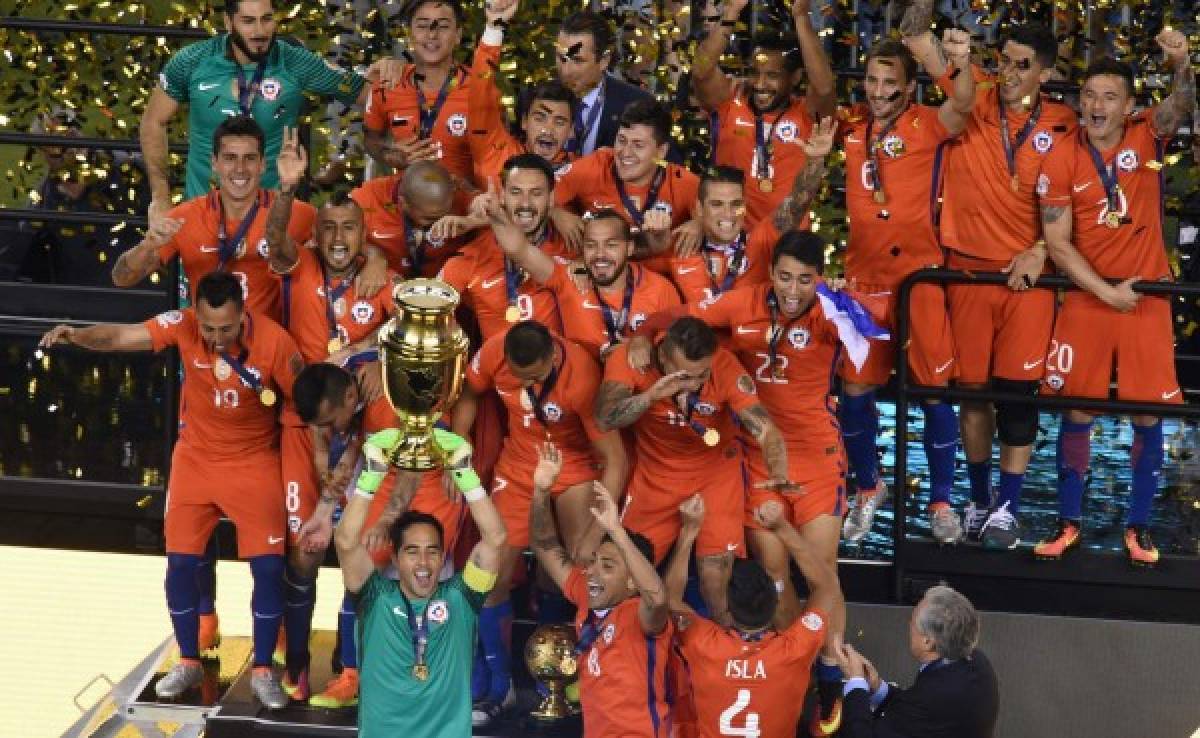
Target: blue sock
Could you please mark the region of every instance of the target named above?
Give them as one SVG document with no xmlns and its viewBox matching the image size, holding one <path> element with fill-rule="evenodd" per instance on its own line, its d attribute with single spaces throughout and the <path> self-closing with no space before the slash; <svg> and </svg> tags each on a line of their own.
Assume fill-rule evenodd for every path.
<svg viewBox="0 0 1200 738">
<path fill-rule="evenodd" d="M 1061 518 L 1079 523 L 1082 518 L 1082 504 L 1085 488 L 1085 483 L 1090 463 L 1090 435 L 1093 423 L 1089 421 L 1085 423 L 1075 423 L 1064 417 L 1061 422 L 1056 449 L 1056 463 L 1058 471 L 1058 482 L 1059 514 Z"/>
<path fill-rule="evenodd" d="M 1159 421 L 1149 426 L 1134 426 L 1134 439 L 1131 451 L 1131 459 L 1133 471 L 1132 491 L 1127 520 L 1127 525 L 1138 525 L 1143 526 L 1148 524 L 1154 498 L 1158 490 L 1159 479 L 1163 463 L 1163 442 L 1162 423 Z"/>
<path fill-rule="evenodd" d="M 576 610 L 575 606 L 560 593 L 556 590 L 547 590 L 539 587 L 536 592 L 537 604 L 537 620 L 539 624 L 545 624 L 568 623 L 573 621 Z"/>
<path fill-rule="evenodd" d="M 1008 511 L 1015 516 L 1018 512 L 1022 485 L 1025 473 L 1012 473 L 1001 470 L 996 505 L 997 509 L 1008 502 Z"/>
<path fill-rule="evenodd" d="M 967 466 L 969 484 L 972 500 L 976 508 L 986 510 L 990 508 L 992 503 L 991 494 L 991 460 L 979 462 L 972 462 L 968 461 Z"/>
<path fill-rule="evenodd" d="M 215 614 L 216 578 L 215 568 L 218 555 L 218 544 L 215 529 L 200 560 L 197 575 L 199 587 L 199 597 L 198 612 L 203 615 Z"/>
<path fill-rule="evenodd" d="M 199 636 L 199 618 L 198 605 L 200 597 L 197 575 L 200 559 L 197 555 L 167 553 L 167 569 L 164 583 L 167 605 L 181 657 L 195 659 L 199 658 L 198 640 Z"/>
<path fill-rule="evenodd" d="M 254 666 L 269 666 L 272 662 L 272 658 L 285 608 L 284 581 L 285 558 L 281 555 L 274 554 L 252 557 L 248 560 L 253 578 L 252 605 L 253 626 L 252 631 Z"/>
<path fill-rule="evenodd" d="M 930 470 L 930 503 L 949 503 L 954 483 L 955 457 L 958 438 L 958 421 L 953 407 L 945 403 L 927 403 L 922 405 L 924 416 L 923 443 Z"/>
<path fill-rule="evenodd" d="M 844 443 L 850 468 L 854 476 L 857 489 L 861 491 L 870 491 L 876 487 L 878 480 L 878 461 L 876 447 L 878 432 L 878 415 L 875 404 L 875 392 L 871 391 L 859 396 L 844 395 L 840 405 L 839 416 Z"/>
<path fill-rule="evenodd" d="M 471 680 L 472 700 L 477 701 L 488 697 L 491 684 L 491 674 L 485 657 L 481 639 L 477 637 L 475 646 Z"/>
<path fill-rule="evenodd" d="M 358 668 L 357 651 L 355 638 L 356 618 L 356 604 L 352 595 L 346 591 L 338 615 L 337 628 L 339 647 L 340 660 L 343 668 Z"/>
<path fill-rule="evenodd" d="M 316 598 L 316 577 L 306 578 L 302 577 L 288 564 L 284 576 L 286 608 L 284 620 L 287 647 L 286 662 L 289 675 L 293 680 L 297 679 L 301 671 L 308 666 L 310 657 L 309 644 L 313 612 Z"/>
<path fill-rule="evenodd" d="M 512 607 L 510 599 L 493 606 L 486 606 L 481 610 L 479 618 L 479 631 L 485 657 L 491 677 L 488 698 L 501 703 L 509 691 L 511 676 L 511 657 L 510 652 L 512 617 Z"/>
</svg>

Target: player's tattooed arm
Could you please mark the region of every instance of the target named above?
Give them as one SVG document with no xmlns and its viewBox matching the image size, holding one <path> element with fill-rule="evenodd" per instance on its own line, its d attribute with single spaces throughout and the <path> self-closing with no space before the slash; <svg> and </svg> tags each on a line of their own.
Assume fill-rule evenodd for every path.
<svg viewBox="0 0 1200 738">
<path fill-rule="evenodd" d="M 125 288 L 134 286 L 154 273 L 161 266 L 157 249 L 167 241 L 155 232 L 148 232 L 145 238 L 135 247 L 121 254 L 114 265 L 111 276 L 115 286 Z M 178 225 L 172 226 L 173 221 L 164 218 L 165 228 L 174 228 L 173 232 L 178 230 Z"/>
<path fill-rule="evenodd" d="M 1156 39 L 1173 65 L 1174 69 L 1171 92 L 1155 109 L 1153 117 L 1153 125 L 1156 132 L 1161 138 L 1169 138 L 1175 135 L 1179 127 L 1192 111 L 1196 103 L 1197 88 L 1194 69 L 1191 64 L 1186 37 L 1180 31 L 1164 31 Z"/>
<path fill-rule="evenodd" d="M 550 491 L 561 470 L 562 460 L 560 451 L 551 443 L 546 443 L 538 448 L 539 459 L 533 478 L 534 493 L 530 511 L 530 545 L 540 565 L 550 578 L 561 588 L 569 575 L 574 564 L 559 537 L 555 521 Z"/>
<path fill-rule="evenodd" d="M 634 394 L 632 388 L 621 383 L 607 381 L 602 383 L 598 391 L 594 410 L 597 422 L 601 429 L 606 431 L 626 427 L 637 421 L 653 402 L 648 393 Z"/>
<path fill-rule="evenodd" d="M 917 36 L 930 31 L 934 6 L 933 0 L 915 0 L 906 9 L 898 27 L 902 36 L 907 37 Z"/>
<path fill-rule="evenodd" d="M 1046 225 L 1057 223 L 1068 208 L 1060 206 L 1043 206 L 1041 210 L 1042 223 Z"/>
<path fill-rule="evenodd" d="M 788 466 L 786 444 L 782 434 L 764 407 L 759 403 L 739 412 L 738 417 L 744 427 L 762 448 L 763 458 L 771 478 L 762 485 L 782 489 L 795 489 L 795 485 L 788 481 Z"/>
<path fill-rule="evenodd" d="M 791 230 L 801 223 L 814 199 L 819 191 L 827 171 L 824 157 L 810 157 L 801 171 L 795 178 L 791 192 L 778 207 L 774 215 L 774 226 L 781 233 Z"/>
<path fill-rule="evenodd" d="M 140 324 L 99 324 L 83 328 L 78 328 L 68 325 L 59 325 L 47 332 L 39 341 L 39 348 L 50 348 L 56 345 L 70 345 L 98 352 L 127 352 L 152 350 L 153 346 L 150 330 Z"/>
<path fill-rule="evenodd" d="M 298 260 L 298 251 L 288 234 L 288 226 L 294 201 L 294 191 L 289 187 L 280 190 L 269 211 L 266 227 L 266 235 L 268 251 L 268 262 L 271 269 L 278 274 L 286 274 L 294 268 Z"/>
</svg>

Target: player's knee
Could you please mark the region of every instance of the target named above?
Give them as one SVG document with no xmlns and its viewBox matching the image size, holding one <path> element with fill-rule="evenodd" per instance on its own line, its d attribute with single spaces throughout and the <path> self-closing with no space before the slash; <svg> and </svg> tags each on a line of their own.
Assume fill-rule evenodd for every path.
<svg viewBox="0 0 1200 738">
<path fill-rule="evenodd" d="M 1002 401 L 996 404 L 996 421 L 997 433 L 1002 444 L 1015 447 L 1030 446 L 1035 441 L 1038 427 L 1038 414 L 1036 405 Z M 997 378 L 993 383 L 993 389 L 1000 392 L 1030 396 L 1037 395 L 1038 381 L 1022 381 Z"/>
<path fill-rule="evenodd" d="M 198 595 L 197 577 L 200 570 L 201 556 L 190 554 L 167 553 L 167 570 L 165 580 L 165 590 L 169 609 L 180 610 L 192 606 L 191 600 Z"/>
</svg>

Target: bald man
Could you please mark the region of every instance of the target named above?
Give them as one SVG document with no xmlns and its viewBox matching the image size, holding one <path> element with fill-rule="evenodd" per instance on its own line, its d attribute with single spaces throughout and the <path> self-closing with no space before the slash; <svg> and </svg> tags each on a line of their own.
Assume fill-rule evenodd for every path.
<svg viewBox="0 0 1200 738">
<path fill-rule="evenodd" d="M 386 256 L 389 269 L 406 278 L 436 276 L 445 261 L 458 251 L 458 235 L 487 223 L 484 219 L 474 220 L 465 215 L 473 193 L 466 191 L 457 179 L 437 162 L 424 160 L 413 163 L 400 174 L 369 180 L 350 194 L 363 210 L 366 228 L 367 253 L 376 248 Z"/>
</svg>

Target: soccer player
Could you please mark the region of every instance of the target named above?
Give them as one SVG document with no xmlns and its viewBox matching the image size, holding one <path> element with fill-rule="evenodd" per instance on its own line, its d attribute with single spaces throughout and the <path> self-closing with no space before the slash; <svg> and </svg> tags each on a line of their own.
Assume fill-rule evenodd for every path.
<svg viewBox="0 0 1200 738">
<path fill-rule="evenodd" d="M 642 372 L 631 367 L 628 343 L 618 347 L 606 362 L 604 381 L 595 400 L 595 414 L 601 429 L 631 428 L 635 438 L 636 459 L 628 486 L 624 518 L 632 529 L 646 536 L 654 546 L 654 562 L 662 561 L 679 532 L 678 504 L 698 492 L 712 513 L 701 532 L 696 550 L 701 591 L 715 620 L 727 622 L 725 599 L 726 578 L 734 556 L 744 552 L 743 518 L 746 499 L 739 444 L 728 409 L 739 420 L 746 434 L 762 447 L 767 473 L 759 486 L 787 492 L 797 487 L 789 478 L 788 455 L 784 437 L 761 402 L 753 379 L 731 353 L 720 347 L 710 326 L 695 317 L 681 317 L 673 322 L 662 337 L 654 341 L 650 364 Z"/>
<path fill-rule="evenodd" d="M 970 389 L 989 387 L 997 391 L 1034 397 L 1042 376 L 1053 323 L 1054 292 L 1031 287 L 1045 268 L 1046 250 L 1043 246 L 1034 187 L 1042 162 L 1051 150 L 1074 135 L 1078 117 L 1073 110 L 1042 95 L 1041 86 L 1053 74 L 1058 42 L 1049 29 L 1033 25 L 1013 26 L 1000 50 L 1000 76 L 987 79 L 989 86 L 978 91 L 964 131 L 946 147 L 943 204 L 940 214 L 941 243 L 948 249 L 947 267 L 972 272 L 1001 272 L 1009 275 L 1007 285 L 952 284 L 946 289 L 959 386 Z M 993 550 L 1013 549 L 1020 543 L 1019 502 L 1021 488 L 1037 431 L 1037 409 L 1031 404 L 999 402 L 993 410 L 989 402 L 963 401 L 960 420 L 972 499 L 964 517 L 966 535 Z M 946 90 L 952 89 L 951 71 L 928 31 L 903 39 L 927 72 Z M 993 434 L 1001 441 L 999 487 L 993 491 L 991 469 Z M 904 28 L 929 28 L 927 12 L 921 22 L 905 23 Z M 931 3 L 915 3 L 910 10 L 926 12 Z"/>
<path fill-rule="evenodd" d="M 794 0 L 791 7 L 800 52 L 790 40 L 761 40 L 752 48 L 747 79 L 740 83 L 722 73 L 718 64 L 747 0 L 728 0 L 723 6 L 721 26 L 708 34 L 698 47 L 692 69 L 692 85 L 699 104 L 711 113 L 711 132 L 714 163 L 747 171 L 750 181 L 746 191 L 747 221 L 750 229 L 771 216 L 790 190 L 792 181 L 805 168 L 806 156 L 802 148 L 816 120 L 834 115 L 836 103 L 833 72 L 811 21 L 809 0 Z M 805 98 L 795 98 L 793 91 L 803 72 L 807 73 L 808 90 Z"/>
<path fill-rule="evenodd" d="M 195 308 L 169 311 L 138 324 L 101 324 L 82 329 L 60 324 L 43 336 L 39 346 L 71 345 L 94 351 L 159 351 L 175 345 L 185 371 L 181 395 L 180 433 L 172 457 L 165 521 L 167 559 L 166 600 L 181 658 L 154 686 L 158 697 L 173 700 L 200 684 L 204 676 L 199 657 L 199 565 L 209 537 L 222 516 L 232 520 L 237 531 L 239 557 L 248 559 L 254 583 L 251 604 L 253 615 L 253 694 L 269 709 L 283 708 L 288 701 L 269 665 L 285 608 L 283 583 L 285 527 L 284 491 L 280 476 L 276 402 L 290 399 L 292 384 L 303 363 L 294 342 L 281 327 L 266 316 L 246 309 L 239 280 L 227 272 L 212 272 L 197 282 Z"/>
<path fill-rule="evenodd" d="M 664 586 L 654 568 L 652 545 L 642 536 L 622 526 L 614 496 L 597 482 L 592 514 L 605 536 L 589 562 L 574 561 L 558 537 L 550 494 L 563 463 L 562 454 L 551 441 L 539 449 L 539 460 L 534 472 L 534 497 L 531 510 L 532 547 L 540 566 L 578 608 L 575 622 L 578 638 L 576 649 L 585 738 L 666 738 L 670 735 L 671 709 L 666 686 L 671 630 Z"/>
<path fill-rule="evenodd" d="M 958 74 L 954 75 L 952 93 L 938 108 L 914 104 L 917 64 L 911 53 L 898 41 L 886 40 L 873 45 L 867 55 L 864 102 L 843 113 L 843 138 L 846 154 L 847 209 L 851 226 L 846 258 L 846 276 L 868 300 L 884 303 L 892 327 L 898 286 L 912 271 L 941 265 L 945 258 L 934 229 L 935 165 L 945 142 L 964 129 L 974 104 L 976 83 L 970 68 L 970 39 L 964 30 L 946 30 L 942 48 Z M 839 409 L 845 446 L 857 488 L 856 505 L 845 520 L 844 537 L 856 543 L 870 532 L 875 513 L 888 495 L 887 483 L 879 476 L 877 445 L 879 433 L 875 391 L 887 381 L 895 363 L 895 347 L 882 345 L 872 352 L 861 371 L 843 364 L 843 397 Z M 916 383 L 944 387 L 955 375 L 954 348 L 943 285 L 922 282 L 913 291 L 910 306 L 911 342 L 908 357 Z M 943 544 L 955 544 L 962 536 L 961 521 L 950 505 L 959 424 L 951 404 L 926 399 L 921 406 L 925 417 L 923 442 L 930 469 L 930 515 L 933 538 Z M 947 200 L 958 197 L 958 193 L 947 193 Z"/>
<path fill-rule="evenodd" d="M 628 223 L 611 208 L 595 211 L 586 219 L 581 257 L 588 289 L 581 291 L 569 264 L 551 257 L 532 246 L 518 227 L 505 217 L 503 209 L 492 206 L 493 232 L 509 259 L 528 272 L 533 279 L 551 289 L 555 295 L 563 318 L 565 336 L 586 349 L 600 362 L 649 315 L 679 304 L 678 294 L 668 279 L 630 260 L 634 252 L 634 242 Z"/>
<path fill-rule="evenodd" d="M 572 123 L 579 106 L 579 100 L 569 88 L 557 80 L 543 82 L 534 88 L 521 123 L 524 139 L 519 139 L 508 132 L 504 118 L 500 92 L 495 81 L 506 27 L 518 9 L 518 0 L 508 0 L 507 5 L 491 3 L 485 5 L 486 27 L 474 53 L 468 102 L 468 117 L 472 123 L 469 140 L 476 182 L 482 187 L 499 186 L 502 166 L 510 157 L 527 152 L 537 154 L 559 170 L 571 159 L 565 149 L 573 131 Z"/>
<path fill-rule="evenodd" d="M 373 158 L 398 171 L 419 160 L 437 159 L 455 177 L 469 182 L 473 176 L 468 133 L 470 129 L 467 111 L 469 80 L 468 70 L 454 61 L 454 51 L 461 44 L 464 13 L 460 0 L 417 0 L 407 10 L 407 25 L 413 64 L 405 66 L 399 85 L 392 89 L 379 84 L 372 88 L 364 117 L 365 147 Z"/>
<path fill-rule="evenodd" d="M 697 494 L 680 505 L 682 528 L 665 577 L 677 641 L 687 665 L 700 738 L 751 734 L 760 738 L 795 738 L 812 665 L 824 640 L 830 612 L 843 601 L 835 573 L 836 561 L 831 562 L 789 524 L 785 505 L 770 500 L 753 511 L 758 525 L 778 536 L 808 582 L 809 595 L 804 612 L 782 621 L 776 616 L 779 599 L 773 579 L 758 562 L 747 559 L 735 560 L 727 587 L 731 626 L 726 628 L 694 612 L 683 600 L 690 555 L 705 516 L 704 500 Z"/>
<path fill-rule="evenodd" d="M 281 311 L 279 282 L 271 276 L 267 255 L 266 226 L 270 210 L 278 195 L 260 187 L 260 180 L 267 168 L 263 131 L 252 118 L 232 117 L 223 120 L 213 134 L 212 170 L 217 182 L 217 191 L 188 200 L 166 212 L 161 229 L 150 229 L 139 245 L 121 255 L 112 270 L 113 283 L 119 287 L 134 287 L 178 254 L 190 284 L 195 284 L 204 275 L 214 270 L 229 272 L 241 283 L 245 301 L 250 310 L 280 320 Z M 307 243 L 311 237 L 316 210 L 306 203 L 292 201 L 287 233 L 296 242 Z"/>
<path fill-rule="evenodd" d="M 499 578 L 480 616 L 480 634 L 490 680 L 488 691 L 477 701 L 474 709 L 489 720 L 497 716 L 511 689 L 510 649 L 512 614 L 509 592 L 512 573 L 520 552 L 529 544 L 529 509 L 534 491 L 533 471 L 541 442 L 552 438 L 565 465 L 552 491 L 563 540 L 574 560 L 587 561 L 591 550 L 585 550 L 584 535 L 591 523 L 592 483 L 597 480 L 618 493 L 623 488 L 627 469 L 624 444 L 617 432 L 599 430 L 592 415 L 592 404 L 601 380 L 601 369 L 586 350 L 533 321 L 524 321 L 485 342 L 470 364 L 463 393 L 452 411 L 452 430 L 464 436 L 472 429 L 480 396 L 495 389 L 507 411 L 507 433 L 493 477 L 492 497 L 508 531 L 508 543 L 502 550 L 498 565 Z"/>
<path fill-rule="evenodd" d="M 1057 319 L 1044 382 L 1048 392 L 1069 396 L 1107 398 L 1115 367 L 1118 397 L 1123 400 L 1177 404 L 1183 401 L 1175 373 L 1172 315 L 1169 297 L 1138 294 L 1132 287 L 1136 282 L 1172 279 L 1163 238 L 1162 204 L 1165 194 L 1162 174 L 1165 147 L 1195 105 L 1196 89 L 1186 35 L 1176 30 L 1163 30 L 1156 38 L 1174 72 L 1171 94 L 1152 109 L 1130 117 L 1134 104 L 1134 77 L 1128 64 L 1100 58 L 1086 70 L 1081 95 L 1082 130 L 1050 155 L 1039 180 L 1043 225 L 1051 258 L 1081 290 L 1067 292 Z M 1088 475 L 1093 412 L 1070 410 L 1063 414 L 1058 443 L 1059 524 L 1057 532 L 1034 548 L 1039 557 L 1058 558 L 1080 541 L 1084 484 Z M 1130 561 L 1136 565 L 1155 565 L 1160 558 L 1147 530 L 1163 462 L 1162 419 L 1148 414 L 1133 416 L 1132 491 L 1123 541 Z"/>
<path fill-rule="evenodd" d="M 505 256 L 492 229 L 481 230 L 458 254 L 447 262 L 438 277 L 459 291 L 464 303 L 473 309 L 484 341 L 523 320 L 536 320 L 562 336 L 563 325 L 553 292 L 537 283 L 522 269 Z M 526 153 L 510 158 L 505 164 L 502 175 L 503 187 L 500 196 L 500 205 L 507 213 L 507 218 L 521 229 L 529 241 L 546 254 L 560 256 L 566 254 L 566 245 L 560 233 L 549 225 L 548 215 L 553 203 L 554 175 L 552 168 L 539 155 Z"/>
<path fill-rule="evenodd" d="M 471 447 L 462 438 L 437 428 L 433 439 L 447 456 L 446 469 L 465 498 L 481 537 L 463 570 L 445 582 L 438 582 L 446 554 L 444 534 L 436 517 L 410 511 L 400 516 L 390 531 L 395 551 L 391 560 L 400 576 L 397 582 L 381 574 L 361 538 L 370 503 L 389 469 L 386 455 L 405 441 L 399 429 L 392 429 L 373 434 L 362 446 L 366 463 L 334 536 L 345 587 L 357 597 L 359 651 L 367 656 L 361 663 L 361 698 L 358 713 L 358 734 L 364 738 L 401 735 L 455 738 L 471 734 L 470 680 L 478 612 L 496 579 L 499 554 L 505 543 L 505 526 L 471 466 Z M 419 473 L 399 471 L 393 494 L 403 507 L 421 482 Z"/>
<path fill-rule="evenodd" d="M 167 128 L 183 104 L 189 104 L 187 172 L 185 199 L 195 198 L 208 191 L 215 129 L 229 116 L 251 116 L 265 132 L 267 161 L 273 161 L 281 146 L 283 129 L 296 126 L 306 92 L 332 97 L 348 106 L 367 102 L 366 80 L 378 81 L 383 87 L 393 86 L 402 68 L 400 61 L 388 59 L 373 63 L 365 78 L 350 70 L 339 70 L 300 46 L 276 38 L 277 21 L 272 0 L 225 0 L 223 9 L 226 33 L 190 45 L 174 54 L 163 69 L 140 122 L 140 143 L 153 195 L 150 210 L 151 230 L 158 230 L 171 205 Z M 276 187 L 274 169 L 266 169 L 264 187 Z"/>
</svg>

